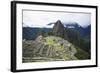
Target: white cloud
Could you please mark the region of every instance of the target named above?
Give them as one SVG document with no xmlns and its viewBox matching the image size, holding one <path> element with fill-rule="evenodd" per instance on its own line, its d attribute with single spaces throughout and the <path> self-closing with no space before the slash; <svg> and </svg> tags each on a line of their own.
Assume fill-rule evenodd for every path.
<svg viewBox="0 0 100 73">
<path fill-rule="evenodd" d="M 81 13 L 71 13 L 65 12 L 67 13 L 63 12 L 51 12 L 37 11 L 23 11 L 23 24 L 24 22 L 23 26 L 26 27 L 24 26 L 35 27 L 49 27 L 47 28 L 51 27 L 50 28 L 54 26 L 52 25 L 46 25 L 52 22 L 57 22 L 55 21 L 60 20 L 64 23 L 71 22 L 76 22 L 80 24 L 81 26 L 85 26 L 90 24 L 91 22 L 91 14 Z"/>
</svg>

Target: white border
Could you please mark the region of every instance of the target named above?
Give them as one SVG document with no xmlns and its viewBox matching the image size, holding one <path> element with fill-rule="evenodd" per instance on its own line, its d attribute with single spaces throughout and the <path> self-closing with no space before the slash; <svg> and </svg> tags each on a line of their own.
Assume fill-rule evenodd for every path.
<svg viewBox="0 0 100 73">
<path fill-rule="evenodd" d="M 17 32 L 17 39 L 16 43 L 17 41 L 16 45 L 17 43 L 16 47 L 17 51 L 16 57 L 17 63 L 17 70 L 28 69 L 32 69 L 45 68 L 60 67 L 66 67 L 79 66 L 94 65 L 96 65 L 96 59 L 95 61 L 96 55 L 96 50 L 95 37 L 96 39 L 95 35 L 96 31 L 95 32 L 96 28 L 96 16 L 94 15 L 96 15 L 95 11 L 96 13 L 95 9 L 89 8 L 73 7 L 66 7 L 68 6 L 64 7 L 56 6 L 51 6 L 37 5 L 33 5 L 29 4 L 31 5 L 25 4 L 17 4 L 17 16 L 16 14 L 17 18 L 16 23 L 17 29 L 16 34 Z M 38 10 L 42 10 L 40 9 L 44 10 L 48 10 L 61 11 L 65 11 L 78 12 L 76 11 L 83 12 L 87 12 L 91 13 L 91 26 L 92 24 L 91 29 L 91 33 L 92 31 L 91 36 L 91 60 L 81 60 L 69 61 L 65 61 L 49 62 L 43 62 L 39 63 L 41 62 L 29 63 L 22 63 L 22 9 L 27 9 Z"/>
</svg>

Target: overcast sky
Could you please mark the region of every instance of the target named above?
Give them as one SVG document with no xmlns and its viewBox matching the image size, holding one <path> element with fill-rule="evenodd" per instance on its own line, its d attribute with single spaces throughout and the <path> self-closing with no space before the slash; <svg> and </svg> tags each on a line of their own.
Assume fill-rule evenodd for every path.
<svg viewBox="0 0 100 73">
<path fill-rule="evenodd" d="M 91 24 L 91 14 L 87 13 L 76 13 L 62 12 L 51 12 L 37 11 L 23 11 L 23 27 L 43 27 L 48 28 L 46 27 L 50 28 L 54 26 L 52 25 L 46 25 L 52 22 L 56 22 L 57 20 L 61 20 L 62 23 L 76 22 L 81 26 L 83 27 L 88 25 Z"/>
</svg>

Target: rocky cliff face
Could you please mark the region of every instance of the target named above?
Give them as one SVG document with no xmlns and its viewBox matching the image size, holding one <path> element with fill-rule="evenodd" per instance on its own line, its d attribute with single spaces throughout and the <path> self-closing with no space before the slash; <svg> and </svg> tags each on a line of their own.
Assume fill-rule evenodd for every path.
<svg viewBox="0 0 100 73">
<path fill-rule="evenodd" d="M 63 38 L 67 40 L 68 38 L 67 33 L 63 24 L 59 19 L 55 24 L 52 30 L 53 35 L 56 36 Z"/>
<path fill-rule="evenodd" d="M 52 32 L 54 36 L 58 36 L 64 38 L 65 29 L 64 26 L 60 20 L 58 20 L 55 24 L 53 28 Z"/>
</svg>

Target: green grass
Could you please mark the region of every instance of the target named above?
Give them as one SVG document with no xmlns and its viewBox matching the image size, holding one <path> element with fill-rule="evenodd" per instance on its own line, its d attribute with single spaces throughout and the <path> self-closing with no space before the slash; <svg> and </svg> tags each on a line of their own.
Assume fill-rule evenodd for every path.
<svg viewBox="0 0 100 73">
<path fill-rule="evenodd" d="M 46 39 L 46 43 L 49 45 L 54 45 L 55 43 L 54 38 L 52 38 L 46 37 L 48 38 L 44 38 Z"/>
</svg>

